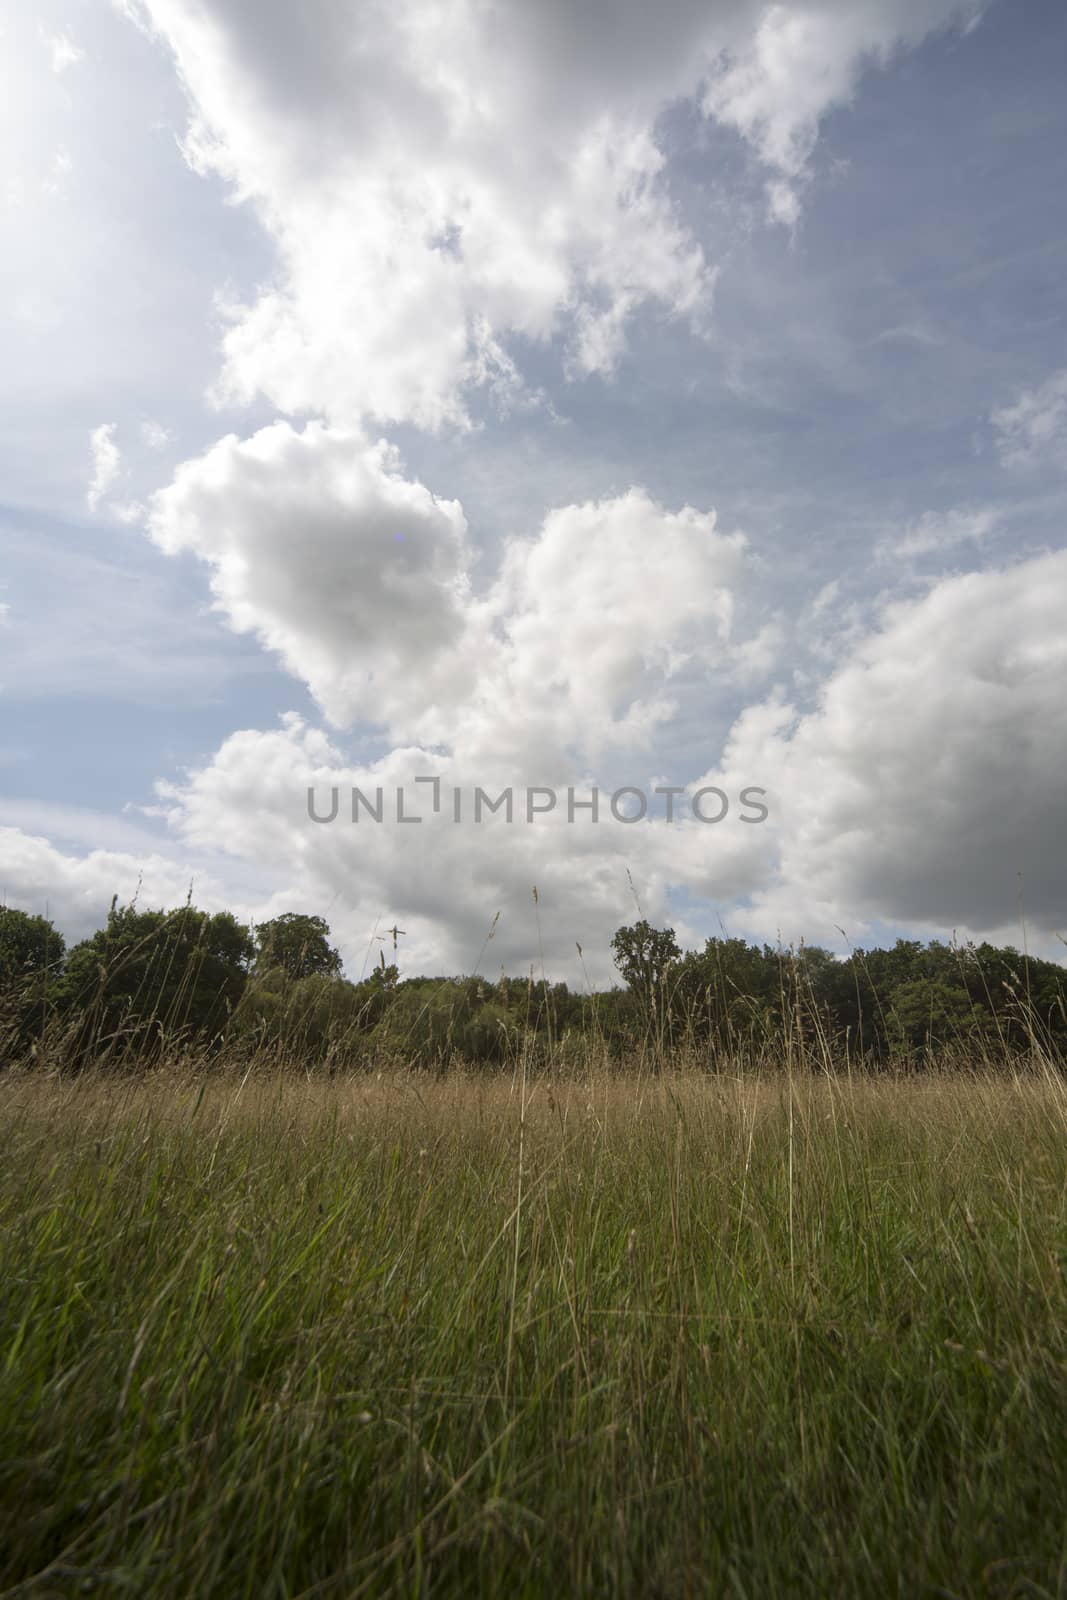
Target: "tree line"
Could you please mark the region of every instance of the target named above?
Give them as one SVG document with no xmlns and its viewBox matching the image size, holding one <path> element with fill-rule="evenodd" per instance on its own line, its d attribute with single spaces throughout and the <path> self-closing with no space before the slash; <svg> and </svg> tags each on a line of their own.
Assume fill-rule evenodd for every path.
<svg viewBox="0 0 1067 1600">
<path fill-rule="evenodd" d="M 290 912 L 250 928 L 227 912 L 208 914 L 188 904 L 166 912 L 114 902 L 103 927 L 70 948 L 49 920 L 0 906 L 0 1055 L 5 1063 L 34 1062 L 72 1069 L 90 1064 L 146 1064 L 183 1054 L 237 1062 L 267 1058 L 333 1070 L 391 1061 L 432 1069 L 456 1061 L 493 1068 L 516 1062 L 582 1062 L 593 1051 L 618 1063 L 639 1058 L 654 1064 L 684 1055 L 707 1065 L 796 1062 L 828 1067 L 922 1066 L 950 1054 L 963 1063 L 1033 1056 L 1060 1063 L 1067 1040 L 1064 968 L 1004 946 L 899 940 L 889 949 L 856 950 L 843 959 L 813 945 L 786 950 L 730 938 L 709 938 L 700 950 L 682 952 L 673 933 L 642 920 L 617 930 L 611 946 L 621 984 L 600 992 L 579 992 L 541 978 L 403 977 L 385 960 L 363 981 L 348 980 L 324 919 Z"/>
</svg>

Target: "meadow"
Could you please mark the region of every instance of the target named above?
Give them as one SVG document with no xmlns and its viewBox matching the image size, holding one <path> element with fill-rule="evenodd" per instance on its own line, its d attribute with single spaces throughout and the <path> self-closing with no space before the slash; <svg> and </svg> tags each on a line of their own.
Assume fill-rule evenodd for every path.
<svg viewBox="0 0 1067 1600">
<path fill-rule="evenodd" d="M 333 1078 L 266 1071 L 196 1073 L 163 1066 L 139 1076 L 10 1072 L 0 1077 L 0 1594 L 283 1597 L 442 1596 L 1066 1596 L 1067 1589 L 1067 1079 L 1049 1070 L 868 1075 L 674 1070 L 527 1074 L 518 1062 L 510 1074 L 371 1072 Z"/>
</svg>

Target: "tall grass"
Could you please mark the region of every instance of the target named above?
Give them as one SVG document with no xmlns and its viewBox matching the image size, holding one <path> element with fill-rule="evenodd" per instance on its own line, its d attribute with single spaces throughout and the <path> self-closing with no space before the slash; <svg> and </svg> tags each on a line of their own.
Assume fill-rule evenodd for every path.
<svg viewBox="0 0 1067 1600">
<path fill-rule="evenodd" d="M 1055 1073 L 931 1074 L 922 1078 L 692 1073 L 531 1075 L 519 1060 L 508 1076 L 369 1073 L 332 1082 L 272 1072 L 194 1074 L 166 1067 L 136 1079 L 8 1074 L 0 1083 L 0 1457 L 0 1594 L 288 1597 L 379 1595 L 1067 1596 L 1067 1092 Z"/>
</svg>

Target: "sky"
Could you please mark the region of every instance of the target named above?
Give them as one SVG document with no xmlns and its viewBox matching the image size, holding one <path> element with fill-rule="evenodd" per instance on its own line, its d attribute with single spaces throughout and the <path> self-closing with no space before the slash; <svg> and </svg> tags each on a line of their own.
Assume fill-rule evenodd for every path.
<svg viewBox="0 0 1067 1600">
<path fill-rule="evenodd" d="M 611 981 L 611 933 L 642 915 L 694 948 L 713 935 L 845 950 L 908 938 L 991 939 L 1060 960 L 1067 954 L 1067 694 L 1067 214 L 1067 10 L 1050 0 L 716 0 L 538 0 L 48 0 L 0 3 L 0 902 L 49 916 L 71 941 L 103 924 L 111 899 L 230 910 L 257 922 L 291 909 L 326 916 L 351 977 L 367 971 L 398 924 L 400 973 L 542 973 L 579 984 Z"/>
</svg>

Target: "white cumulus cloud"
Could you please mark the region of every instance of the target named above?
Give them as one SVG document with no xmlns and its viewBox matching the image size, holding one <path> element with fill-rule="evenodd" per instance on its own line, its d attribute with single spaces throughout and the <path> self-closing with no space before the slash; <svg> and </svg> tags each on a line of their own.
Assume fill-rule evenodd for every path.
<svg viewBox="0 0 1067 1600">
<path fill-rule="evenodd" d="M 203 910 L 242 909 L 240 899 L 217 878 L 157 851 L 136 855 L 120 850 L 96 849 L 82 855 L 62 849 L 42 835 L 16 827 L 0 826 L 0 867 L 4 904 L 34 914 L 46 914 L 70 941 L 85 937 L 105 922 L 111 899 L 117 894 L 123 904 L 136 897 L 140 906 L 172 908 L 185 902 L 192 881 L 195 903 Z"/>
<path fill-rule="evenodd" d="M 521 972 L 545 959 L 547 971 L 582 980 L 575 944 L 586 950 L 586 971 L 596 981 L 610 981 L 610 934 L 633 917 L 635 885 L 648 916 L 667 917 L 669 887 L 685 875 L 704 893 L 724 895 L 753 879 L 753 859 L 770 843 L 766 826 L 742 823 L 737 793 L 733 813 L 720 824 L 699 824 L 688 814 L 676 823 L 625 823 L 611 814 L 611 786 L 600 797 L 597 821 L 580 804 L 591 797 L 591 783 L 575 771 L 569 775 L 578 807 L 569 820 L 567 782 L 561 779 L 554 808 L 528 822 L 526 787 L 514 784 L 511 821 L 504 809 L 474 818 L 474 794 L 484 773 L 451 755 L 414 746 L 394 750 L 374 763 L 354 762 L 331 740 L 292 714 L 274 731 L 244 731 L 229 737 L 208 764 L 160 791 L 175 835 L 192 853 L 212 847 L 227 850 L 244 863 L 277 862 L 288 884 L 277 900 L 324 908 L 347 950 L 359 952 L 376 930 L 399 918 L 407 931 L 402 962 L 404 972 L 471 972 L 498 912 L 501 918 L 481 971 Z M 383 821 L 375 822 L 362 805 L 353 823 L 351 795 L 354 786 L 373 804 L 382 790 Z M 307 810 L 307 788 L 313 788 L 317 815 L 329 818 L 334 788 L 339 804 L 334 821 L 312 821 Z M 414 782 L 421 775 L 440 779 L 440 809 L 434 812 L 432 787 Z M 396 821 L 396 790 L 403 790 L 405 815 L 422 821 Z M 506 787 L 489 780 L 485 792 L 496 801 Z M 461 821 L 455 822 L 455 793 L 460 793 Z"/>
<path fill-rule="evenodd" d="M 394 447 L 312 422 L 300 432 L 280 421 L 244 441 L 228 435 L 202 457 L 180 466 L 170 487 L 154 496 L 148 524 L 153 538 L 167 552 L 190 549 L 209 564 L 215 600 L 237 630 L 254 633 L 309 685 L 331 720 L 344 725 L 358 715 L 385 723 L 406 706 L 428 704 L 457 692 L 450 679 L 462 673 L 468 555 L 465 519 L 457 502 L 437 499 L 424 485 L 403 478 Z"/>
<path fill-rule="evenodd" d="M 610 499 L 555 509 L 534 536 L 505 545 L 497 575 L 477 594 L 463 510 L 403 476 L 397 451 L 384 442 L 312 421 L 302 431 L 280 421 L 242 442 L 232 435 L 178 469 L 172 484 L 152 499 L 150 534 L 166 551 L 192 550 L 209 564 L 215 600 L 237 630 L 255 632 L 309 688 L 335 726 L 361 720 L 386 725 L 394 736 L 513 755 L 537 749 L 546 762 L 573 745 L 588 751 L 643 739 L 673 711 L 668 682 L 679 667 L 692 662 L 708 676 L 772 657 L 775 633 L 762 632 L 758 645 L 732 640 L 733 596 L 745 559 L 745 536 L 718 532 L 714 512 L 666 511 L 638 488 Z"/>
<path fill-rule="evenodd" d="M 624 823 L 611 815 L 605 783 L 596 823 L 582 810 L 568 820 L 566 784 L 585 800 L 596 777 L 575 761 L 559 775 L 491 770 L 488 747 L 448 750 L 411 742 L 373 760 L 353 759 L 333 736 L 290 714 L 274 730 L 235 732 L 202 767 L 159 789 L 172 843 L 155 860 L 109 851 L 78 858 L 13 829 L 0 829 L 0 858 L 9 894 L 37 906 L 45 892 L 60 920 L 99 918 L 112 892 L 132 893 L 143 870 L 146 902 L 179 903 L 193 875 L 197 904 L 230 904 L 250 916 L 298 906 L 327 915 L 356 974 L 372 936 L 398 917 L 408 932 L 404 971 L 521 971 L 544 958 L 548 972 L 582 981 L 574 943 L 581 943 L 592 980 L 609 980 L 608 944 L 615 928 L 636 916 L 631 881 L 652 921 L 674 923 L 685 941 L 697 935 L 670 907 L 674 887 L 726 912 L 728 931 L 762 939 L 839 941 L 838 925 L 857 941 L 878 923 L 1021 943 L 1024 918 L 1033 947 L 1055 952 L 1067 891 L 1062 855 L 1062 774 L 1067 756 L 1066 645 L 1061 622 L 1067 591 L 1067 553 L 1057 552 L 999 570 L 944 579 L 920 599 L 891 605 L 829 676 L 815 708 L 802 714 L 778 695 L 747 707 L 730 731 L 721 760 L 704 775 L 683 775 L 675 822 Z M 732 803 L 728 818 L 708 826 L 693 819 L 689 797 L 704 785 L 721 787 Z M 484 778 L 491 794 L 514 779 L 514 814 L 473 816 L 473 790 Z M 522 780 L 558 784 L 557 806 L 531 824 L 524 821 Z M 739 791 L 749 785 L 766 789 L 767 820 L 754 826 L 740 821 Z M 382 789 L 385 821 L 350 820 L 353 785 L 373 801 Z M 316 823 L 307 812 L 309 786 L 323 817 L 337 788 L 337 820 Z M 234 890 L 247 875 L 272 882 L 271 894 Z M 420 774 L 441 779 L 440 809 L 433 809 L 431 788 L 413 782 Z M 396 822 L 396 789 L 422 822 Z M 627 778 L 649 790 L 659 781 L 639 766 Z M 453 792 L 462 790 L 463 821 L 453 822 Z M 498 911 L 501 920 L 488 951 L 484 942 Z M 539 929 L 531 896 L 538 886 Z"/>
<path fill-rule="evenodd" d="M 191 104 L 186 156 L 198 170 L 218 174 L 255 208 L 276 244 L 278 272 L 250 304 L 231 304 L 219 398 L 249 401 L 262 394 L 286 414 L 315 413 L 337 423 L 411 421 L 426 427 L 467 420 L 470 388 L 496 379 L 514 388 L 512 341 L 563 338 L 571 372 L 608 374 L 625 350 L 627 326 L 642 305 L 705 326 L 717 274 L 673 203 L 656 120 L 677 99 L 698 97 L 707 115 L 738 131 L 772 170 L 771 215 L 792 225 L 821 116 L 849 99 L 865 66 L 974 11 L 949 0 L 844 0 L 768 5 L 758 0 L 672 0 L 662 6 L 589 0 L 505 0 L 488 7 L 471 0 L 371 0 L 358 6 L 320 0 L 296 8 L 271 0 L 253 9 L 237 0 L 125 0 L 124 8 L 171 48 Z"/>
<path fill-rule="evenodd" d="M 1020 916 L 1048 935 L 1067 930 L 1067 876 L 1060 844 L 1063 826 L 1062 775 L 1067 759 L 1067 640 L 1062 623 L 1067 597 L 1067 552 L 1059 551 L 1011 567 L 944 579 L 919 600 L 888 606 L 879 626 L 858 642 L 824 685 L 815 711 L 801 717 L 780 700 L 751 710 L 735 729 L 726 775 L 760 765 L 766 776 L 780 830 L 780 854 L 774 873 L 759 889 L 747 919 L 752 929 L 777 924 L 789 939 L 882 921 L 983 933 L 995 930 L 1021 938 Z"/>
</svg>

